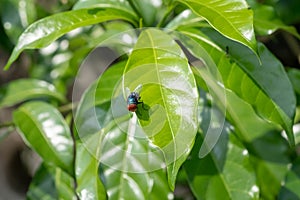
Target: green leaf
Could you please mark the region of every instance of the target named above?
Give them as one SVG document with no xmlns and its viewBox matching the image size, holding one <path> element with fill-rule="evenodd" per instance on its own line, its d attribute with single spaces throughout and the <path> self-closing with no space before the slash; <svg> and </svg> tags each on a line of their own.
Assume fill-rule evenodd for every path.
<svg viewBox="0 0 300 200">
<path fill-rule="evenodd" d="M 1 3 L 0 11 L 1 15 L 1 19 L 5 32 L 13 43 L 16 43 L 18 38 L 25 28 L 36 19 L 36 7 L 33 0 L 25 0 L 20 3 L 20 1 L 14 0 L 3 0 Z"/>
<path fill-rule="evenodd" d="M 56 200 L 58 199 L 58 195 L 55 187 L 55 183 L 53 175 L 53 170 L 48 169 L 45 164 L 43 162 L 35 174 L 32 181 L 31 181 L 28 192 L 27 192 L 26 196 L 28 200 L 41 200 L 39 199 L 48 200 Z"/>
<path fill-rule="evenodd" d="M 59 13 L 42 19 L 30 25 L 23 33 L 20 37 L 18 42 L 11 55 L 4 69 L 8 69 L 12 63 L 16 60 L 19 55 L 23 50 L 28 49 L 41 48 L 46 46 L 64 34 L 79 27 L 90 25 L 107 21 L 114 20 L 124 20 L 134 24 L 136 19 L 135 15 L 127 10 L 120 9 L 111 7 L 106 7 L 102 8 L 95 8 L 83 9 L 65 12 Z"/>
<path fill-rule="evenodd" d="M 295 92 L 296 93 L 297 105 L 300 105 L 300 71 L 299 69 L 291 68 L 293 69 L 289 69 L 287 73 L 290 81 L 291 81 L 292 84 Z"/>
<path fill-rule="evenodd" d="M 136 127 L 136 118 L 134 118 L 128 122 L 128 120 L 112 125 L 110 130 L 106 133 L 102 142 L 101 152 L 102 154 L 101 158 L 105 186 L 108 193 L 109 199 L 148 200 L 150 196 L 154 183 L 152 176 L 162 176 L 161 178 L 165 180 L 160 182 L 164 188 L 168 187 L 165 174 L 157 174 L 154 170 L 160 169 L 164 163 L 163 156 L 160 150 L 152 145 L 145 135 L 143 136 L 140 128 Z M 166 193 L 161 193 L 161 199 L 167 199 Z M 128 130 L 127 134 L 121 129 Z"/>
<path fill-rule="evenodd" d="M 154 200 L 168 199 L 172 199 L 174 198 L 170 198 L 174 195 L 170 189 L 168 183 L 167 179 L 166 170 L 160 169 L 162 170 L 157 170 L 153 172 L 150 172 L 149 174 L 154 183 L 151 191 L 149 199 Z"/>
<path fill-rule="evenodd" d="M 78 0 L 74 6 L 73 5 L 73 10 L 76 10 L 85 8 L 102 7 L 112 7 L 125 10 L 132 12 L 133 12 L 133 10 L 127 1 L 117 0 Z"/>
<path fill-rule="evenodd" d="M 56 166 L 61 168 L 67 172 L 71 175 L 73 174 L 73 143 L 70 131 L 68 126 L 59 112 L 52 106 L 46 103 L 42 102 L 29 102 L 24 104 L 13 112 L 13 120 L 27 144 L 35 150 L 42 158 L 46 163 Z"/>
<path fill-rule="evenodd" d="M 89 87 L 85 92 L 81 99 L 79 104 L 77 108 L 75 119 L 75 126 L 78 133 L 78 137 L 82 139 L 88 135 L 91 135 L 96 133 L 103 128 L 112 120 L 112 116 L 110 115 L 109 110 L 111 104 L 111 100 L 113 93 L 115 85 L 121 79 L 126 62 L 120 62 L 112 66 L 101 75 L 98 80 Z"/>
<path fill-rule="evenodd" d="M 126 54 L 131 51 L 137 38 L 137 36 L 134 29 L 132 29 L 132 26 L 119 21 L 114 21 L 116 22 L 111 22 L 106 24 L 105 26 L 107 30 L 100 36 L 95 39 L 90 41 L 89 43 L 91 47 L 95 48 L 97 46 L 105 46 L 110 48 L 115 51 L 120 55 L 122 55 Z"/>
<path fill-rule="evenodd" d="M 59 168 L 55 168 L 55 184 L 57 191 L 59 199 L 66 199 L 75 200 L 76 198 L 75 187 L 75 183 L 73 177 L 72 177 L 68 174 Z"/>
<path fill-rule="evenodd" d="M 195 24 L 199 24 L 199 22 L 204 21 L 204 18 L 201 17 L 192 12 L 191 10 L 187 9 L 186 9 L 177 16 L 171 21 L 167 24 L 166 28 L 171 30 L 175 30 L 179 28 L 181 26 L 193 26 Z"/>
<path fill-rule="evenodd" d="M 77 108 L 75 119 L 75 126 L 78 133 L 76 147 L 77 145 L 76 162 L 76 177 L 78 186 L 76 191 L 79 197 L 83 199 L 106 199 L 106 194 L 105 189 L 98 175 L 99 157 L 101 152 L 102 144 L 101 139 L 104 135 L 103 130 L 108 123 L 113 120 L 109 110 L 111 97 L 113 93 L 115 84 L 121 77 L 125 64 L 123 61 L 112 66 L 107 70 L 87 89 L 83 95 Z"/>
<path fill-rule="evenodd" d="M 197 128 L 197 101 L 198 95 L 194 78 L 185 56 L 178 45 L 172 38 L 161 31 L 156 29 L 146 29 L 141 33 L 134 49 L 129 57 L 124 73 L 123 87 L 127 87 L 132 91 L 141 83 L 143 87 L 140 94 L 145 106 L 140 106 L 137 112 L 141 126 L 152 142 L 163 150 L 168 167 L 168 178 L 171 189 L 174 189 L 174 185 L 177 173 L 179 168 L 188 155 L 192 146 Z M 140 116 L 145 114 L 145 118 Z"/>
<path fill-rule="evenodd" d="M 229 124 L 225 122 L 225 126 L 223 126 L 222 133 L 218 141 L 212 150 L 208 155 L 201 159 L 198 157 L 200 148 L 203 143 L 204 133 L 199 134 L 197 138 L 191 154 L 191 159 L 187 160 L 184 165 L 184 169 L 188 176 L 188 180 L 193 193 L 197 199 L 201 200 L 202 199 L 208 200 L 213 199 L 232 199 L 230 200 L 238 199 L 259 199 L 259 189 L 257 185 L 254 170 L 251 165 L 249 158 L 249 153 L 237 139 L 229 128 Z M 202 130 L 206 130 L 211 124 L 220 123 L 211 118 L 211 108 L 205 106 L 199 110 L 201 110 L 201 120 L 200 125 Z"/>
<path fill-rule="evenodd" d="M 257 183 L 260 189 L 260 195 L 263 199 L 270 200 L 277 199 L 281 187 L 287 172 L 289 168 L 290 163 L 290 159 L 288 154 L 289 148 L 288 143 L 282 137 L 278 131 L 270 131 L 262 137 L 256 139 L 250 144 L 248 148 L 251 154 L 251 162 L 255 169 L 257 179 Z"/>
<path fill-rule="evenodd" d="M 297 32 L 296 28 L 292 26 L 285 25 L 281 20 L 276 14 L 274 7 L 255 3 L 256 4 L 251 4 L 251 8 L 253 8 L 254 14 L 254 27 L 256 32 L 260 35 L 269 35 L 273 33 L 279 29 L 281 29 L 290 33 L 299 39 L 300 39 L 300 35 Z"/>
<path fill-rule="evenodd" d="M 161 191 L 153 187 L 154 179 L 163 188 L 169 188 L 165 173 L 161 169 L 164 165 L 164 160 L 160 151 L 150 143 L 142 129 L 138 126 L 136 117 L 130 119 L 129 111 L 127 110 L 124 97 L 117 92 L 120 88 L 120 83 L 124 66 L 124 63 L 121 63 L 111 66 L 84 94 L 78 108 L 75 119 L 76 125 L 82 143 L 78 144 L 81 151 L 86 153 L 77 153 L 76 169 L 79 188 L 77 191 L 80 197 L 86 190 L 89 193 L 96 194 L 99 178 L 96 173 L 99 160 L 102 164 L 100 169 L 101 177 L 106 189 L 109 199 L 119 199 L 123 197 L 125 199 L 149 199 L 150 195 L 153 196 L 151 191 Z M 169 194 L 169 190 L 167 189 L 160 194 L 160 198 L 166 199 Z"/>
<path fill-rule="evenodd" d="M 11 106 L 24 101 L 36 98 L 42 98 L 49 97 L 54 98 L 62 102 L 66 101 L 65 97 L 57 91 L 55 87 L 51 84 L 45 81 L 33 79 L 17 79 L 19 80 L 12 81 L 8 84 L 0 88 L 0 108 L 3 107 Z"/>
<path fill-rule="evenodd" d="M 248 9 L 248 6 L 246 2 L 242 0 L 224 0 L 220 1 L 212 0 L 176 0 L 186 5 L 197 15 L 202 17 L 207 20 L 210 25 L 219 32 L 226 37 L 230 39 L 238 42 L 250 48 L 253 52 L 257 52 L 257 48 L 256 43 L 253 26 L 253 15 L 252 10 Z"/>
<path fill-rule="evenodd" d="M 293 163 L 292 167 L 291 168 L 288 172 L 285 179 L 284 184 L 281 189 L 279 194 L 278 198 L 282 200 L 295 199 L 300 199 L 300 161 L 299 156 Z"/>
<path fill-rule="evenodd" d="M 226 54 L 223 50 L 200 32 L 191 31 L 181 31 L 194 40 L 191 40 L 184 38 L 182 41 L 191 52 L 195 56 L 200 59 L 204 59 L 206 63 L 217 64 L 218 70 L 222 77 L 223 83 L 225 87 L 233 91 L 241 98 L 252 105 L 256 112 L 268 120 L 281 125 L 287 132 L 290 144 L 294 145 L 294 138 L 292 130 L 293 119 L 295 110 L 295 97 L 290 83 L 282 65 L 262 44 L 259 44 L 258 51 L 262 60 L 262 66 L 255 58 L 256 56 L 249 50 L 243 46 L 225 39 L 224 37 L 220 38 L 220 35 L 216 35 L 215 32 L 207 31 L 207 34 L 225 49 L 227 47 L 229 50 L 230 56 Z M 213 61 L 206 61 L 206 57 L 212 57 Z M 205 48 L 206 53 L 199 52 L 201 48 Z M 207 52 L 211 52 L 209 56 Z M 195 42 L 199 43 L 198 46 Z"/>
<path fill-rule="evenodd" d="M 99 160 L 96 159 L 99 157 L 95 157 L 95 152 L 89 152 L 85 145 L 88 143 L 83 143 L 77 142 L 76 145 L 77 149 L 76 156 L 76 172 L 77 186 L 76 191 L 80 199 L 95 200 L 105 200 L 106 198 L 106 192 L 102 183 L 99 178 L 98 173 Z M 94 141 L 92 142 L 95 142 L 96 137 L 91 137 Z M 98 137 L 100 135 L 93 135 Z"/>
<path fill-rule="evenodd" d="M 159 12 L 159 8 L 165 8 L 162 6 L 160 1 L 146 0 L 133 0 L 131 1 L 136 10 L 142 18 L 143 19 L 143 23 L 142 21 L 144 27 L 148 27 L 153 26 L 156 19 L 156 16 L 160 14 L 162 12 Z"/>
</svg>

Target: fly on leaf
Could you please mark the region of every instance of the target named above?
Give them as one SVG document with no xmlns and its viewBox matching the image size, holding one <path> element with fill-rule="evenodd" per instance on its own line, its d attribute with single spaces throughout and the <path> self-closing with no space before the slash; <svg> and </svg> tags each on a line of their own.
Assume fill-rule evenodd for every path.
<svg viewBox="0 0 300 200">
<path fill-rule="evenodd" d="M 142 88 L 142 84 L 141 84 L 137 86 L 133 92 L 130 92 L 129 88 L 126 88 L 126 94 L 129 94 L 127 98 L 127 109 L 132 112 L 135 112 L 136 111 L 138 106 L 137 105 L 144 102 L 140 101 L 140 92 Z"/>
</svg>

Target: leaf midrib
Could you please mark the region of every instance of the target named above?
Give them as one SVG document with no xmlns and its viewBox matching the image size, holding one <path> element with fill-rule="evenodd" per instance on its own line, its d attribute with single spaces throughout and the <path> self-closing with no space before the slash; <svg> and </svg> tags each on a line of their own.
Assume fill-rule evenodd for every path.
<svg viewBox="0 0 300 200">
<path fill-rule="evenodd" d="M 148 36 L 152 46 L 152 50 L 154 58 L 155 58 L 154 61 L 156 69 L 157 76 L 158 78 L 158 82 L 161 83 L 161 79 L 159 73 L 158 65 L 157 60 L 157 56 L 154 46 L 155 48 L 154 42 L 149 31 L 146 31 L 146 32 Z M 174 145 L 174 157 L 176 160 L 177 156 L 176 143 L 174 137 L 175 139 L 174 131 L 170 123 L 170 119 L 169 112 L 166 112 L 166 114 L 168 122 L 172 137 L 172 141 Z M 162 90 L 162 88 L 159 84 L 160 91 L 162 98 L 163 104 L 165 109 L 167 108 L 166 105 L 165 99 L 164 98 L 164 94 Z M 175 164 L 172 164 L 172 173 L 175 169 Z"/>
</svg>

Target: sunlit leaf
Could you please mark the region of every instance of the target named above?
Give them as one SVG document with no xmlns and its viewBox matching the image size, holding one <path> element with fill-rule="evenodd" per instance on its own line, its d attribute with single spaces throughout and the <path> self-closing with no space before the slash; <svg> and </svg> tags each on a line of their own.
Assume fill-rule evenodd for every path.
<svg viewBox="0 0 300 200">
<path fill-rule="evenodd" d="M 165 174 L 160 170 L 164 165 L 163 157 L 160 151 L 152 145 L 144 134 L 141 128 L 137 126 L 137 119 L 130 119 L 130 115 L 126 108 L 125 100 L 123 96 L 117 94 L 113 88 L 119 88 L 124 66 L 124 63 L 121 63 L 111 66 L 84 94 L 78 108 L 75 120 L 77 129 L 79 133 L 82 143 L 78 144 L 81 153 L 77 155 L 77 165 L 76 169 L 79 180 L 80 187 L 77 191 L 80 196 L 84 195 L 84 192 L 96 194 L 98 182 L 97 170 L 98 163 L 101 162 L 100 172 L 102 181 L 106 189 L 109 199 L 149 199 L 151 192 L 158 187 L 169 188 Z M 166 199 L 169 192 L 167 189 L 160 197 Z M 153 178 L 158 181 L 155 184 Z"/>
<path fill-rule="evenodd" d="M 194 13 L 202 17 L 207 20 L 210 25 L 219 32 L 226 37 L 238 42 L 250 48 L 253 52 L 257 52 L 256 40 L 255 39 L 253 24 L 253 15 L 252 10 L 248 9 L 248 6 L 246 2 L 242 0 L 224 0 L 220 1 L 214 0 L 178 0 L 179 2 L 183 3 L 189 7 Z"/>
<path fill-rule="evenodd" d="M 160 176 L 151 171 L 159 169 L 164 165 L 163 157 L 159 149 L 154 147 L 147 139 L 145 135 L 142 139 L 141 128 L 136 128 L 133 120 L 129 121 L 125 120 L 124 122 L 120 122 L 117 124 L 112 125 L 111 129 L 106 134 L 103 140 L 101 149 L 103 156 L 100 158 L 103 164 L 103 174 L 105 186 L 107 190 L 109 199 L 127 199 L 146 200 L 150 197 L 153 185 L 162 183 L 160 182 L 155 183 L 150 174 Z M 162 184 L 167 183 L 165 174 L 161 174 L 165 181 Z M 165 200 L 167 196 L 163 196 L 163 192 L 160 197 Z M 123 128 L 128 131 L 127 133 L 122 131 Z M 166 189 L 168 185 L 163 185 Z"/>
<path fill-rule="evenodd" d="M 121 77 L 126 63 L 120 62 L 111 67 L 102 74 L 96 82 L 92 84 L 88 90 L 84 94 L 77 108 L 75 119 L 75 126 L 77 130 L 79 138 L 83 139 L 85 136 L 95 134 L 112 120 L 112 116 L 108 112 L 110 108 L 111 102 L 110 102 L 113 94 L 115 85 L 119 81 Z"/>
<path fill-rule="evenodd" d="M 27 144 L 35 150 L 42 158 L 46 163 L 56 166 L 61 168 L 67 172 L 71 175 L 73 174 L 73 143 L 70 131 L 68 126 L 59 112 L 52 106 L 46 103 L 42 102 L 29 102 L 24 104 L 16 110 L 14 112 L 13 116 L 13 120 Z"/>
<path fill-rule="evenodd" d="M 204 21 L 204 18 L 201 17 L 192 12 L 191 10 L 187 9 L 182 12 L 171 21 L 167 24 L 166 28 L 168 29 L 175 30 L 179 27 L 182 26 L 193 26 L 195 22 L 196 23 L 198 24 L 200 21 Z"/>
<path fill-rule="evenodd" d="M 9 84 L 5 85 L 0 88 L 0 108 L 3 107 L 11 106 L 24 101 L 37 98 L 43 98 L 47 97 L 54 98 L 63 102 L 65 101 L 65 97 L 57 91 L 57 89 L 51 84 L 47 82 L 42 80 L 32 79 L 20 79 L 13 81 L 9 82 Z"/>
<path fill-rule="evenodd" d="M 23 33 L 19 38 L 19 40 L 10 57 L 4 69 L 8 69 L 10 65 L 14 62 L 22 51 L 26 49 L 42 48 L 48 45 L 55 40 L 64 34 L 79 27 L 90 25 L 107 21 L 114 20 L 124 20 L 134 24 L 135 22 L 135 15 L 125 10 L 120 9 L 111 7 L 103 8 L 99 8 L 82 9 L 59 13 L 42 19 L 30 25 Z"/>
<path fill-rule="evenodd" d="M 59 168 L 55 168 L 55 185 L 58 195 L 59 199 L 67 199 L 74 200 L 76 199 L 75 188 L 76 187 L 74 179 L 70 175 Z"/>
<path fill-rule="evenodd" d="M 143 129 L 153 143 L 162 149 L 164 153 L 168 167 L 168 175 L 170 187 L 174 190 L 174 185 L 179 167 L 183 163 L 192 147 L 197 128 L 197 93 L 194 78 L 185 56 L 176 42 L 162 31 L 154 29 L 146 29 L 141 33 L 134 49 L 129 57 L 124 74 L 123 87 L 127 87 L 132 91 L 141 83 L 143 87 L 140 94 L 145 106 L 141 108 L 136 112 Z M 145 107 L 149 107 L 148 111 Z"/>
</svg>

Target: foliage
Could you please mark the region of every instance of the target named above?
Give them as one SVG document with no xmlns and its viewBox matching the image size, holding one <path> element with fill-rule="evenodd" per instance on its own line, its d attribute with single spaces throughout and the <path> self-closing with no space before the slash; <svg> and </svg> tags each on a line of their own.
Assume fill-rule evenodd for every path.
<svg viewBox="0 0 300 200">
<path fill-rule="evenodd" d="M 300 39 L 295 27 L 285 24 L 270 1 L 263 4 L 254 1 L 234 0 L 209 1 L 199 0 L 165 0 L 161 1 L 147 0 L 80 0 L 71 7 L 72 1 L 57 14 L 43 13 L 32 6 L 32 0 L 23 1 L 23 12 L 27 17 L 27 22 L 17 24 L 13 21 L 8 22 L 6 8 L 17 9 L 18 1 L 7 1 L 1 7 L 5 34 L 15 46 L 5 67 L 7 71 L 24 50 L 41 49 L 26 52 L 31 61 L 29 77 L 9 82 L 0 88 L 0 108 L 13 106 L 13 123 L 0 124 L 0 128 L 11 131 L 11 127 L 16 127 L 24 140 L 44 160 L 29 187 L 27 199 L 173 199 L 182 186 L 189 187 L 194 197 L 198 199 L 300 199 L 299 158 L 297 152 L 300 134 L 293 132 L 293 126 L 300 118 L 295 118 L 300 77 L 297 68 L 286 73 L 283 65 L 264 44 L 256 40 L 257 36 L 269 37 L 280 29 Z M 98 46 L 109 48 L 117 58 L 83 93 L 79 102 L 69 98 L 68 89 L 73 82 L 75 90 L 80 72 L 80 65 L 92 50 Z M 128 90 L 133 91 L 142 84 L 137 112 L 131 113 L 125 108 Z M 15 21 L 22 22 L 22 17 L 20 12 Z"/>
</svg>

